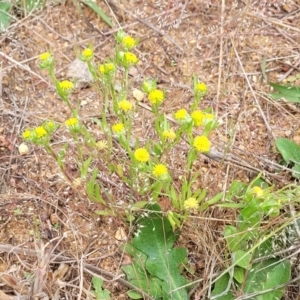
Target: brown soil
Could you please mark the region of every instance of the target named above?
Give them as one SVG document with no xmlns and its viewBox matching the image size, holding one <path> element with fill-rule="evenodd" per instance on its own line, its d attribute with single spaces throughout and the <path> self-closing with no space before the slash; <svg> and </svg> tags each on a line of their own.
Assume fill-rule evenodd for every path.
<svg viewBox="0 0 300 300">
<path fill-rule="evenodd" d="M 194 73 L 209 86 L 209 93 L 201 103 L 201 108 L 212 107 L 218 116 L 221 125 L 211 137 L 214 149 L 222 153 L 230 153 L 234 159 L 217 159 L 215 155 L 201 157 L 196 164 L 203 174 L 196 186 L 208 189 L 209 196 L 225 190 L 235 178 L 249 183 L 259 171 L 265 171 L 269 180 L 278 185 L 286 184 L 290 179 L 288 174 L 275 175 L 269 161 L 278 161 L 273 138 L 284 137 L 300 142 L 299 111 L 297 106 L 269 99 L 270 88 L 261 71 L 261 63 L 266 59 L 266 74 L 270 82 L 278 82 L 298 73 L 300 36 L 300 2 L 272 0 L 256 1 L 205 1 L 199 0 L 137 1 L 96 1 L 114 23 L 113 30 L 89 8 L 82 6 L 80 10 L 74 5 L 78 0 L 47 6 L 43 11 L 25 17 L 14 23 L 1 35 L 0 120 L 0 251 L 0 283 L 0 299 L 16 299 L 13 295 L 20 295 L 27 299 L 91 299 L 91 276 L 98 270 L 109 272 L 111 276 L 103 273 L 105 288 L 110 291 L 113 299 L 126 299 L 127 286 L 115 278 L 121 275 L 120 267 L 128 259 L 119 247 L 132 237 L 133 229 L 117 217 L 99 217 L 94 212 L 102 206 L 90 202 L 79 189 L 74 189 L 65 181 L 56 164 L 42 148 L 30 146 L 30 154 L 19 155 L 18 147 L 22 143 L 21 134 L 24 129 L 38 125 L 48 118 L 61 123 L 71 115 L 56 94 L 47 74 L 39 69 L 36 62 L 39 54 L 51 49 L 55 57 L 57 78 L 66 79 L 67 67 L 76 57 L 76 52 L 91 43 L 94 47 L 96 59 L 101 62 L 113 54 L 115 43 L 114 35 L 120 27 L 140 41 L 136 52 L 141 60 L 131 75 L 131 92 L 140 86 L 144 78 L 157 78 L 159 87 L 166 90 L 167 98 L 162 109 L 169 117 L 177 109 L 188 106 L 191 96 L 192 77 Z M 188 249 L 189 266 L 195 273 L 185 275 L 191 280 L 203 279 L 194 289 L 191 299 L 206 299 L 210 276 L 224 266 L 224 241 L 222 237 L 223 225 L 236 217 L 229 211 L 212 208 L 201 214 L 192 216 L 185 225 L 177 244 Z M 72 96 L 74 101 L 81 101 L 81 116 L 99 139 L 102 134 L 96 131 L 91 120 L 101 108 L 101 100 L 93 87 L 78 89 Z M 142 110 L 135 123 L 136 135 L 142 139 L 150 137 L 152 133 L 146 128 L 152 117 L 148 110 Z M 40 267 L 43 272 L 44 283 L 37 298 L 30 298 L 33 279 L 29 276 Z M 126 197 L 122 198 L 124 191 L 106 183 L 116 198 L 116 208 L 126 204 Z M 181 152 L 170 161 L 176 178 L 180 179 L 180 157 L 186 150 L 184 144 Z M 57 148 L 71 139 L 58 131 L 54 138 Z M 297 287 L 290 287 L 284 299 L 297 299 Z M 75 162 L 68 158 L 69 171 L 76 177 Z M 163 208 L 169 208 L 168 200 L 161 198 L 160 202 Z M 65 262 L 54 254 L 71 258 L 72 262 Z M 84 264 L 98 267 L 94 271 Z M 36 250 L 27 253 L 24 249 Z"/>
</svg>

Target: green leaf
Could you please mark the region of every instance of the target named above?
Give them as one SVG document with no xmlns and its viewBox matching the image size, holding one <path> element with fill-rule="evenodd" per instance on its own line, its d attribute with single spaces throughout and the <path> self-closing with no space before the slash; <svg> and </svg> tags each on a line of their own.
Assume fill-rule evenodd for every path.
<svg viewBox="0 0 300 300">
<path fill-rule="evenodd" d="M 12 17 L 11 18 L 10 12 L 12 5 L 10 2 L 6 2 L 2 1 L 4 2 L 0 2 L 0 33 L 5 31 L 7 27 L 8 27 L 11 21 Z"/>
<path fill-rule="evenodd" d="M 274 83 L 270 83 L 270 84 L 273 88 L 279 92 L 280 93 L 271 93 L 271 96 L 276 100 L 281 98 L 285 98 L 286 100 L 290 102 L 294 102 L 299 103 L 300 101 L 300 89 L 299 87 L 285 86 L 279 85 Z"/>
<path fill-rule="evenodd" d="M 186 248 L 174 248 L 174 243 L 178 237 L 173 232 L 172 227 L 168 219 L 162 215 L 158 204 L 147 205 L 147 210 L 153 211 L 147 215 L 140 218 L 137 223 L 137 231 L 136 236 L 131 240 L 130 247 L 131 254 L 135 257 L 134 261 L 135 263 L 134 267 L 136 276 L 127 279 L 131 281 L 136 280 L 135 284 L 141 285 L 147 283 L 146 287 L 150 288 L 151 296 L 155 296 L 155 299 L 160 299 L 157 295 L 153 293 L 152 287 L 154 286 L 158 294 L 160 286 L 161 290 L 160 293 L 164 299 L 183 300 L 188 299 L 187 290 L 184 288 L 175 290 L 186 284 L 186 279 L 179 273 L 179 266 L 186 258 Z M 125 266 L 126 272 L 128 276 L 128 266 Z"/>
<path fill-rule="evenodd" d="M 251 256 L 248 252 L 248 255 L 247 252 L 242 250 L 238 250 L 233 254 L 235 254 L 235 258 L 234 260 L 236 263 L 236 265 L 242 268 L 246 269 L 250 266 Z"/>
<path fill-rule="evenodd" d="M 245 269 L 237 266 L 237 267 L 234 268 L 234 275 L 233 275 L 235 280 L 239 283 L 241 283 L 239 284 L 243 283 L 245 275 Z"/>
<path fill-rule="evenodd" d="M 82 0 L 83 3 L 88 6 L 96 13 L 111 27 L 113 27 L 113 25 L 110 19 L 109 18 L 95 2 L 96 1 L 90 0 Z"/>
<path fill-rule="evenodd" d="M 291 169 L 295 171 L 294 173 L 293 171 L 293 176 L 297 178 L 300 178 L 300 146 L 294 142 L 289 140 L 285 138 L 277 138 L 275 142 L 276 146 L 278 150 L 281 154 L 286 163 L 290 163 L 290 162 L 294 163 L 294 167 Z"/>
<path fill-rule="evenodd" d="M 284 288 L 278 289 L 277 290 L 277 286 L 287 283 L 291 277 L 291 266 L 289 260 L 279 262 L 277 258 L 274 258 L 255 264 L 251 270 L 249 271 L 248 276 L 244 285 L 244 293 L 248 294 L 257 292 L 258 294 L 252 299 L 261 300 L 268 300 L 281 299 L 284 293 Z M 265 290 L 271 290 L 264 293 L 260 293 Z"/>
<path fill-rule="evenodd" d="M 131 291 L 133 290 L 129 291 L 128 290 L 127 295 L 132 299 L 143 299 L 143 296 L 137 292 L 135 291 Z"/>
<path fill-rule="evenodd" d="M 103 280 L 98 277 L 94 276 L 92 279 L 92 283 L 94 290 L 95 295 L 97 299 L 98 300 L 110 300 L 110 292 L 108 290 L 104 289 L 102 289 L 103 281 Z"/>
<path fill-rule="evenodd" d="M 213 290 L 211 293 L 211 297 L 215 298 L 213 299 L 226 300 L 232 300 L 236 299 L 236 298 L 232 290 L 230 289 L 228 289 L 229 282 L 230 278 L 228 273 L 226 273 L 218 279 L 215 283 L 215 285 Z M 223 292 L 227 291 L 226 293 Z M 220 295 L 219 297 L 217 296 Z"/>
</svg>

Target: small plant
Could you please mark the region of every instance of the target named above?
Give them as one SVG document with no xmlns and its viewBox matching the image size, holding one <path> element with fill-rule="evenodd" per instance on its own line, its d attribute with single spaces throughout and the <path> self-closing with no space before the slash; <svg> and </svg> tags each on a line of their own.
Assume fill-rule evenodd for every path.
<svg viewBox="0 0 300 300">
<path fill-rule="evenodd" d="M 94 276 L 92 279 L 92 284 L 94 289 L 93 293 L 95 294 L 97 300 L 109 300 L 111 299 L 109 290 L 103 289 L 103 280 L 98 277 Z"/>
<path fill-rule="evenodd" d="M 271 227 L 272 219 L 278 217 L 284 205 L 293 201 L 298 201 L 299 187 L 293 185 L 284 187 L 284 188 L 275 192 L 274 187 L 270 187 L 258 177 L 248 186 L 245 184 L 235 181 L 229 190 L 226 196 L 226 203 L 218 204 L 221 207 L 240 208 L 235 227 L 231 224 L 224 227 L 224 236 L 227 242 L 229 252 L 227 255 L 229 261 L 229 265 L 226 271 L 217 279 L 210 299 L 231 300 L 244 296 L 265 300 L 270 299 L 281 299 L 284 292 L 284 286 L 290 280 L 291 274 L 291 266 L 290 261 L 277 256 L 273 256 L 274 250 L 274 244 L 276 240 L 276 233 L 289 224 L 287 223 L 282 226 Z"/>
</svg>

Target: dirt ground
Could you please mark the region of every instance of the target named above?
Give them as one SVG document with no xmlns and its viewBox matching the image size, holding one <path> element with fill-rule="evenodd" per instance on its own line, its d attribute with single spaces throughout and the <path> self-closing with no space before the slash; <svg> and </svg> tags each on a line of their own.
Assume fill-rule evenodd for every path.
<svg viewBox="0 0 300 300">
<path fill-rule="evenodd" d="M 209 92 L 201 104 L 201 108 L 212 107 L 221 124 L 211 138 L 215 151 L 230 153 L 232 159 L 219 159 L 214 155 L 200 158 L 197 165 L 203 175 L 197 185 L 208 190 L 209 196 L 226 189 L 234 178 L 248 183 L 260 171 L 264 171 L 268 179 L 279 186 L 290 181 L 289 173 L 276 174 L 270 162 L 279 160 L 274 144 L 274 138 L 286 137 L 300 143 L 299 106 L 271 100 L 269 82 L 295 82 L 295 75 L 299 73 L 300 23 L 300 1 L 266 0 L 260 1 L 206 0 L 144 0 L 96 1 L 114 23 L 113 30 L 88 7 L 75 7 L 76 0 L 48 6 L 40 12 L 20 17 L 1 35 L 0 54 L 1 59 L 0 94 L 0 274 L 6 274 L 0 285 L 0 299 L 31 299 L 32 281 L 30 274 L 38 268 L 43 272 L 45 281 L 37 299 L 93 299 L 90 291 L 93 272 L 106 271 L 105 286 L 112 294 L 112 299 L 127 299 L 126 292 L 129 288 L 114 278 L 121 275 L 120 268 L 126 259 L 119 247 L 132 236 L 132 228 L 117 218 L 97 216 L 94 212 L 102 206 L 91 202 L 65 182 L 56 164 L 42 148 L 30 146 L 29 154 L 21 155 L 17 147 L 22 143 L 21 134 L 24 129 L 38 125 L 48 118 L 63 123 L 69 116 L 66 108 L 56 94 L 47 74 L 38 68 L 37 61 L 38 55 L 51 49 L 56 59 L 56 74 L 59 79 L 67 79 L 69 65 L 76 57 L 76 52 L 91 43 L 94 47 L 96 59 L 101 62 L 113 54 L 115 43 L 114 35 L 120 27 L 140 41 L 135 51 L 141 60 L 131 74 L 131 90 L 139 88 L 145 78 L 157 78 L 159 88 L 166 89 L 167 97 L 162 110 L 169 116 L 178 109 L 187 106 L 191 99 L 192 76 L 195 74 L 209 86 Z M 189 267 L 195 271 L 186 275 L 191 280 L 203 279 L 194 290 L 191 299 L 206 299 L 210 275 L 222 269 L 224 244 L 222 237 L 223 225 L 234 219 L 232 213 L 215 208 L 191 217 L 183 229 L 184 233 L 176 243 L 188 249 Z M 76 88 L 73 99 L 81 102 L 81 117 L 88 123 L 101 108 L 101 100 L 93 87 Z M 137 134 L 141 139 L 152 133 L 145 129 L 151 116 L 146 109 L 135 124 L 139 129 Z M 299 299 L 297 287 L 290 287 L 284 299 Z M 56 136 L 54 140 L 57 144 L 70 141 L 68 136 Z M 180 170 L 180 162 L 174 159 L 173 170 Z M 262 62 L 266 62 L 265 77 L 262 72 Z M 70 158 L 70 172 L 74 163 Z M 122 192 L 114 191 L 122 199 Z M 121 201 L 115 205 L 125 205 Z"/>
</svg>

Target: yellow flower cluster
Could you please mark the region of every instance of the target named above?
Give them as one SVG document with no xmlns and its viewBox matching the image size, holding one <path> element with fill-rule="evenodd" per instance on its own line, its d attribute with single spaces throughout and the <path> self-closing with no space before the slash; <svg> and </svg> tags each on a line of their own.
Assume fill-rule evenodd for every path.
<svg viewBox="0 0 300 300">
<path fill-rule="evenodd" d="M 76 126 L 78 123 L 78 119 L 76 118 L 71 118 L 65 121 L 65 125 L 69 127 Z"/>
<path fill-rule="evenodd" d="M 135 48 L 136 43 L 135 39 L 128 35 L 126 37 L 125 35 L 122 39 L 122 44 L 124 47 L 125 48 L 129 50 L 133 48 L 134 46 Z"/>
<path fill-rule="evenodd" d="M 47 136 L 47 132 L 43 126 L 39 126 L 35 128 L 34 131 L 38 139 L 40 139 L 46 136 Z"/>
<path fill-rule="evenodd" d="M 124 55 L 124 67 L 128 67 L 134 65 L 138 63 L 138 59 L 135 54 L 134 54 L 131 52 L 125 52 Z"/>
<path fill-rule="evenodd" d="M 176 120 L 177 119 L 178 121 L 182 121 L 184 120 L 188 117 L 188 113 L 187 113 L 186 109 L 182 109 L 178 110 L 174 115 Z"/>
<path fill-rule="evenodd" d="M 132 103 L 127 100 L 123 100 L 118 103 L 118 108 L 123 111 L 126 112 L 132 109 Z"/>
<path fill-rule="evenodd" d="M 89 48 L 85 48 L 82 52 L 82 54 L 81 52 L 83 58 L 86 60 L 90 60 L 93 56 L 94 54 L 93 49 Z"/>
<path fill-rule="evenodd" d="M 124 124 L 122 123 L 117 123 L 112 126 L 112 131 L 116 134 L 120 134 L 124 132 Z"/>
<path fill-rule="evenodd" d="M 107 141 L 103 140 L 101 140 L 97 142 L 96 145 L 97 150 L 101 151 L 105 150 L 108 146 L 107 145 Z"/>
<path fill-rule="evenodd" d="M 165 97 L 164 93 L 163 92 L 163 91 L 156 89 L 154 90 L 152 90 L 148 95 L 148 99 L 150 102 L 150 103 L 155 105 L 156 104 L 158 105 L 162 103 Z"/>
<path fill-rule="evenodd" d="M 206 94 L 208 90 L 207 85 L 205 83 L 201 82 L 200 82 L 196 84 L 195 88 L 196 92 L 198 92 L 202 94 Z"/>
<path fill-rule="evenodd" d="M 166 179 L 168 176 L 168 171 L 165 165 L 163 164 L 158 164 L 156 165 L 155 165 L 153 169 L 152 174 L 158 178 L 162 179 Z"/>
<path fill-rule="evenodd" d="M 198 152 L 204 153 L 209 152 L 211 145 L 210 141 L 209 140 L 206 136 L 198 136 L 194 138 L 193 145 Z"/>
<path fill-rule="evenodd" d="M 199 204 L 195 198 L 191 197 L 189 198 L 188 199 L 184 201 L 184 208 L 187 210 L 194 210 L 198 208 Z"/>
<path fill-rule="evenodd" d="M 165 139 L 168 140 L 172 141 L 176 139 L 176 133 L 171 129 L 163 131 L 163 133 L 162 134 Z"/>
<path fill-rule="evenodd" d="M 61 90 L 65 93 L 69 93 L 73 90 L 74 86 L 73 83 L 67 80 L 62 80 L 64 81 L 59 82 L 59 86 Z"/>
<path fill-rule="evenodd" d="M 194 122 L 194 125 L 197 127 L 203 125 L 203 121 L 204 115 L 202 111 L 200 110 L 196 110 L 192 112 L 191 116 Z"/>
<path fill-rule="evenodd" d="M 114 70 L 115 72 L 115 65 L 112 63 L 104 63 L 106 64 L 101 64 L 99 67 L 99 72 L 102 74 L 109 74 L 113 72 Z"/>
<path fill-rule="evenodd" d="M 264 193 L 263 189 L 257 186 L 256 186 L 254 187 L 253 188 L 253 192 L 256 197 L 258 197 L 258 198 L 263 196 L 264 194 Z"/>
<path fill-rule="evenodd" d="M 139 148 L 135 150 L 134 155 L 135 159 L 139 162 L 143 162 L 144 163 L 149 161 L 150 157 L 149 152 L 144 148 Z"/>
<path fill-rule="evenodd" d="M 51 53 L 49 52 L 44 52 L 46 53 L 42 53 L 39 57 L 39 58 L 41 61 L 45 61 L 49 59 L 51 57 Z"/>
</svg>

